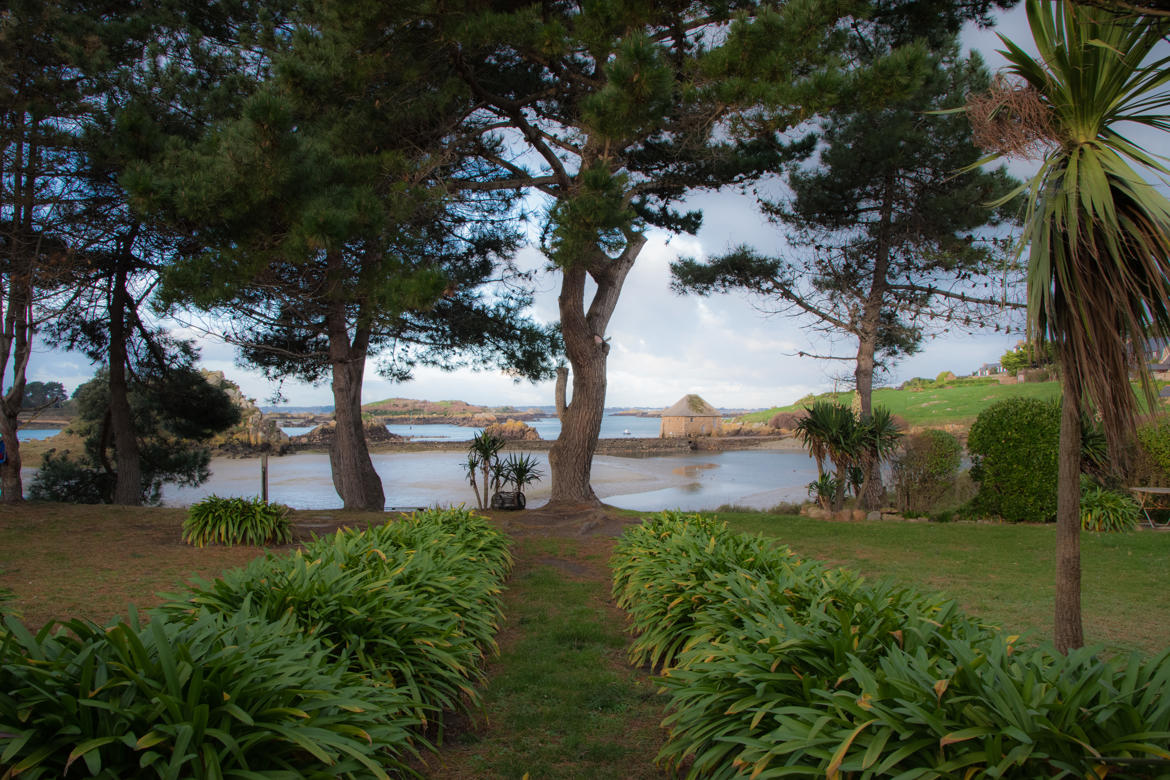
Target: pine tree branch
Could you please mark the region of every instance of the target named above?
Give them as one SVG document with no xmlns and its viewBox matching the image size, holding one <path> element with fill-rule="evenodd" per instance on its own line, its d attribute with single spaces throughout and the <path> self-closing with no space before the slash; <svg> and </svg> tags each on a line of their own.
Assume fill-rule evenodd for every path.
<svg viewBox="0 0 1170 780">
<path fill-rule="evenodd" d="M 1026 304 L 997 298 L 982 298 L 935 287 L 910 284 L 893 284 L 888 287 L 893 291 L 909 292 L 941 297 L 966 303 L 978 305 L 988 305 L 1021 310 L 1026 308 Z"/>
</svg>

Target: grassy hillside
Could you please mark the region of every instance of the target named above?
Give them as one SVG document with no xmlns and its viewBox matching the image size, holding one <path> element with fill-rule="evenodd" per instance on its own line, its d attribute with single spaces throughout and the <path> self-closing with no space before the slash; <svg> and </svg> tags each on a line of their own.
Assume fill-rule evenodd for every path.
<svg viewBox="0 0 1170 780">
<path fill-rule="evenodd" d="M 971 424 L 981 411 L 997 401 L 1012 397 L 1055 399 L 1060 395 L 1060 385 L 1056 381 L 1007 385 L 1000 385 L 995 380 L 971 379 L 958 381 L 942 386 L 901 390 L 890 388 L 876 389 L 873 394 L 873 404 L 884 406 L 912 425 L 936 426 L 948 424 Z M 765 422 L 779 411 L 797 411 L 812 403 L 810 397 L 791 405 L 749 414 L 740 419 L 749 422 Z M 827 393 L 816 396 L 816 400 L 835 400 L 848 405 L 852 400 L 852 391 L 840 393 Z"/>
</svg>

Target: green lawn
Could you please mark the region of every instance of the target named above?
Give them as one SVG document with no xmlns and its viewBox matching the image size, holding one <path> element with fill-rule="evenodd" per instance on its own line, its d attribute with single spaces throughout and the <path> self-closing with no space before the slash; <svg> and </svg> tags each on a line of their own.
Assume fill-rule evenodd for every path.
<svg viewBox="0 0 1170 780">
<path fill-rule="evenodd" d="M 753 514 L 720 513 L 734 530 L 773 536 L 799 554 L 850 568 L 872 577 L 890 577 L 953 596 L 970 613 L 984 617 L 1010 631 L 1038 640 L 1050 638 L 1052 629 L 1055 531 L 1053 526 L 995 524 L 884 522 L 836 523 L 800 517 Z M 1170 599 L 1167 594 L 1170 532 L 1139 531 L 1127 534 L 1082 534 L 1083 604 L 1086 641 L 1119 653 L 1136 649 L 1150 655 L 1170 647 Z"/>
<path fill-rule="evenodd" d="M 906 390 L 883 388 L 873 391 L 873 404 L 888 407 L 892 413 L 907 420 L 910 425 L 970 424 L 983 409 L 998 401 L 1014 397 L 1056 399 L 1060 395 L 1059 382 L 1047 382 L 1006 385 L 970 381 L 936 389 Z M 799 403 L 744 415 L 741 419 L 747 422 L 767 422 L 776 412 L 801 410 L 806 404 Z M 852 402 L 852 391 L 837 394 L 829 393 L 817 397 L 837 401 L 847 405 Z"/>
<path fill-rule="evenodd" d="M 504 593 L 506 622 L 499 639 L 501 655 L 488 666 L 489 681 L 483 693 L 484 715 L 475 729 L 457 730 L 438 756 L 426 756 L 426 776 L 448 780 L 464 778 L 565 778 L 631 780 L 663 776 L 652 764 L 663 740 L 659 725 L 662 703 L 648 674 L 626 664 L 625 616 L 609 603 L 609 574 L 605 564 L 611 545 L 608 540 L 589 543 L 572 539 L 527 539 L 517 543 L 517 567 Z"/>
</svg>

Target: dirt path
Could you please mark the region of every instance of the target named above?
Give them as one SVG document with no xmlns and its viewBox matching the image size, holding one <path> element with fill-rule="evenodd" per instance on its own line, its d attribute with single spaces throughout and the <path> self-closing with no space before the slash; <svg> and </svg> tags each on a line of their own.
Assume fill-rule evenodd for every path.
<svg viewBox="0 0 1170 780">
<path fill-rule="evenodd" d="M 505 623 L 499 636 L 500 656 L 489 664 L 482 715 L 454 724 L 438 754 L 427 755 L 419 768 L 428 778 L 453 778 L 655 778 L 667 776 L 653 764 L 665 734 L 659 729 L 663 700 L 655 694 L 650 676 L 626 663 L 625 615 L 610 602 L 610 575 L 607 562 L 620 529 L 635 520 L 614 513 L 584 508 L 577 512 L 550 514 L 537 511 L 493 516 L 515 540 L 516 566 L 504 597 Z"/>
</svg>

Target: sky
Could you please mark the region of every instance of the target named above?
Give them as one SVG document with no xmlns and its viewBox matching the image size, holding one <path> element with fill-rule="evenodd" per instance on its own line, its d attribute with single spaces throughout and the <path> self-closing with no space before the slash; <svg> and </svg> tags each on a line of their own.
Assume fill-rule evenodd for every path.
<svg viewBox="0 0 1170 780">
<path fill-rule="evenodd" d="M 703 227 L 697 236 L 671 236 L 654 230 L 628 278 L 606 336 L 610 337 L 607 406 L 664 408 L 691 392 L 720 408 L 765 408 L 792 403 L 808 394 L 843 387 L 842 376 L 852 372 L 852 363 L 797 356 L 799 351 L 850 356 L 856 353 L 856 341 L 843 337 L 828 341 L 807 327 L 809 321 L 783 316 L 763 316 L 745 296 L 679 296 L 669 291 L 670 262 L 680 257 L 708 258 L 740 244 L 750 244 L 765 253 L 776 250 L 782 240 L 780 231 L 762 217 L 752 197 L 736 192 L 698 194 L 687 204 L 704 212 Z M 363 389 L 363 403 L 396 397 L 430 400 L 462 400 L 473 404 L 527 406 L 553 404 L 553 382 L 517 382 L 500 372 L 448 371 L 420 368 L 411 382 L 394 383 L 379 377 L 371 360 Z M 933 377 L 944 371 L 970 375 L 985 363 L 995 362 L 1021 338 L 1016 333 L 943 334 L 925 342 L 920 352 L 896 364 L 879 382 L 894 386 L 914 376 Z M 201 367 L 222 372 L 263 406 L 274 396 L 278 385 L 236 364 L 234 347 L 197 333 L 179 334 L 192 336 L 201 349 Z M 61 381 L 69 392 L 93 376 L 94 368 L 84 356 L 39 347 L 29 364 L 29 381 Z M 964 48 L 979 50 L 993 70 L 1004 62 L 993 50 L 1000 45 L 996 31 L 1023 45 L 1031 42 L 1021 5 L 999 18 L 995 31 L 968 30 L 963 37 Z M 542 322 L 556 322 L 559 278 L 555 272 L 539 272 L 533 316 Z M 332 405 L 329 383 L 315 386 L 288 381 L 279 389 L 289 406 Z M 526 248 L 517 259 L 520 267 L 542 269 L 548 264 L 537 250 Z"/>
</svg>

